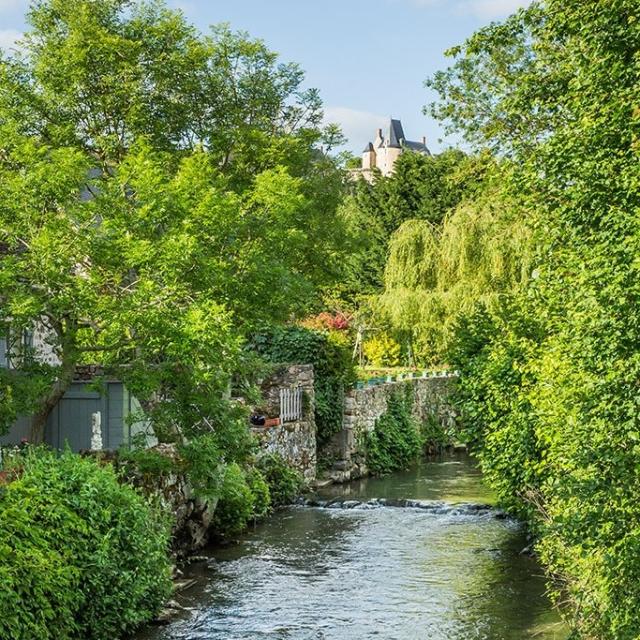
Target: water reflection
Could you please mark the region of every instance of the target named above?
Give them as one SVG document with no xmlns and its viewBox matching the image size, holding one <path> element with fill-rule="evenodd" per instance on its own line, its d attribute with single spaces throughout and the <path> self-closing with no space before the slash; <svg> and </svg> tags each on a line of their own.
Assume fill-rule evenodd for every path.
<svg viewBox="0 0 640 640">
<path fill-rule="evenodd" d="M 437 514 L 410 508 L 346 509 L 318 509 L 298 507 L 280 513 L 246 536 L 240 545 L 211 551 L 218 561 L 215 569 L 193 568 L 200 583 L 185 596 L 183 603 L 195 608 L 192 614 L 166 628 L 149 630 L 139 637 L 147 640 L 210 639 L 295 639 L 356 640 L 361 638 L 457 640 L 564 640 L 565 636 L 544 595 L 544 584 L 535 561 L 519 553 L 526 542 L 518 524 L 485 514 Z M 489 501 L 492 497 L 482 486 L 476 469 L 464 458 L 431 463 L 395 477 L 368 481 L 331 491 L 359 499 L 379 498 L 447 499 L 453 502 Z"/>
</svg>

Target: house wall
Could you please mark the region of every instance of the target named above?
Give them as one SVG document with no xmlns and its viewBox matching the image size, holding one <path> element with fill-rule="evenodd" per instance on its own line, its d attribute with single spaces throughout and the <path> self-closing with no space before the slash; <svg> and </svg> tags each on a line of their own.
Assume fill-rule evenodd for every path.
<svg viewBox="0 0 640 640">
<path fill-rule="evenodd" d="M 121 382 L 115 381 L 106 382 L 101 389 L 94 388 L 88 381 L 75 381 L 49 416 L 45 427 L 44 442 L 53 447 L 61 449 L 68 445 L 73 451 L 88 450 L 91 443 L 91 417 L 94 412 L 101 412 L 101 419 L 103 448 L 114 450 L 125 444 L 130 444 L 132 437 L 139 433 L 147 434 L 146 442 L 150 447 L 158 441 L 149 433 L 150 427 L 146 421 L 139 419 L 130 423 L 129 417 L 133 419 L 141 414 L 140 405 Z M 29 439 L 30 421 L 29 416 L 22 416 L 12 426 L 8 434 L 0 437 L 0 446 L 19 444 L 23 438 Z"/>
<path fill-rule="evenodd" d="M 381 171 L 384 176 L 387 176 L 393 173 L 393 168 L 396 161 L 402 153 L 402 149 L 393 147 L 387 147 L 383 150 L 385 151 L 382 164 L 379 166 Z"/>
<path fill-rule="evenodd" d="M 371 151 L 363 153 L 362 160 L 362 169 L 367 170 L 371 169 L 376 166 L 376 153 Z"/>
</svg>

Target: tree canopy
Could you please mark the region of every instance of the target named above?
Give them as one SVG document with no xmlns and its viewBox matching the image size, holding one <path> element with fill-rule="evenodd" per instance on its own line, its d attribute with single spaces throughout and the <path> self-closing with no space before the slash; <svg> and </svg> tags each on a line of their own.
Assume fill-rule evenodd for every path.
<svg viewBox="0 0 640 640">
<path fill-rule="evenodd" d="M 229 407 L 224 401 L 231 374 L 242 369 L 242 337 L 258 323 L 281 321 L 313 304 L 316 291 L 337 277 L 345 233 L 333 214 L 341 198 L 342 172 L 325 151 L 338 140 L 335 127 L 320 130 L 321 104 L 316 90 L 302 90 L 303 74 L 297 66 L 283 63 L 261 42 L 221 25 L 203 37 L 181 15 L 157 2 L 47 0 L 33 4 L 27 16 L 31 27 L 18 54 L 0 59 L 0 323 L 16 334 L 36 323 L 43 326 L 60 364 L 44 365 L 23 351 L 16 370 L 2 372 L 2 403 L 5 428 L 20 410 L 35 409 L 33 438 L 40 439 L 45 418 L 67 387 L 78 363 L 95 362 L 127 383 L 153 416 L 159 434 L 224 424 Z"/>
<path fill-rule="evenodd" d="M 638 284 L 640 177 L 637 98 L 640 85 L 640 6 L 632 0 L 590 2 L 546 0 L 478 32 L 465 44 L 452 50 L 453 65 L 430 81 L 442 96 L 433 110 L 478 145 L 487 145 L 511 161 L 514 172 L 505 178 L 505 186 L 516 200 L 520 214 L 536 232 L 535 277 L 526 289 L 494 311 L 480 310 L 461 323 L 452 359 L 464 372 L 465 409 L 487 473 L 505 501 L 529 516 L 541 535 L 539 552 L 557 581 L 556 597 L 570 603 L 571 622 L 580 636 L 623 640 L 637 638 L 640 565 L 637 552 L 640 527 L 640 512 L 637 506 L 639 457 L 637 396 L 640 295 Z"/>
</svg>

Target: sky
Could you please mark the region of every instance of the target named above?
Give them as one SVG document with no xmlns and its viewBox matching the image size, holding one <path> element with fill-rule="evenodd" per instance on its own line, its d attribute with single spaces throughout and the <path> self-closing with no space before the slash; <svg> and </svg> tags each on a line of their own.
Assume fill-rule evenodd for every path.
<svg viewBox="0 0 640 640">
<path fill-rule="evenodd" d="M 528 4 L 530 0 L 167 0 L 170 6 L 181 9 L 188 19 L 203 32 L 212 24 L 228 22 L 234 30 L 248 31 L 251 36 L 263 39 L 271 49 L 279 53 L 283 62 L 296 62 L 306 71 L 306 86 L 318 88 L 325 104 L 325 121 L 339 123 L 349 141 L 347 149 L 359 154 L 378 128 L 384 126 L 390 117 L 401 119 L 407 139 L 420 140 L 426 135 L 428 147 L 435 153 L 458 142 L 455 138 L 446 138 L 440 125 L 422 113 L 423 107 L 434 98 L 423 85 L 425 79 L 448 64 L 444 50 L 462 42 L 476 30 L 494 20 L 500 20 L 519 8 Z M 0 47 L 10 47 L 25 29 L 24 16 L 29 0 L 0 0 Z"/>
</svg>

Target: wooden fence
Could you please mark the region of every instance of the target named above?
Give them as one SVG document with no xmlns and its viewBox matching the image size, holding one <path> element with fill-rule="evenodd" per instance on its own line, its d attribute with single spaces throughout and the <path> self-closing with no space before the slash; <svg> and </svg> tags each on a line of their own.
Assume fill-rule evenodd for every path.
<svg viewBox="0 0 640 640">
<path fill-rule="evenodd" d="M 282 423 L 295 421 L 300 419 L 302 416 L 302 406 L 303 390 L 299 387 L 295 387 L 291 388 L 282 388 L 279 390 L 280 406 L 280 418 Z"/>
</svg>

